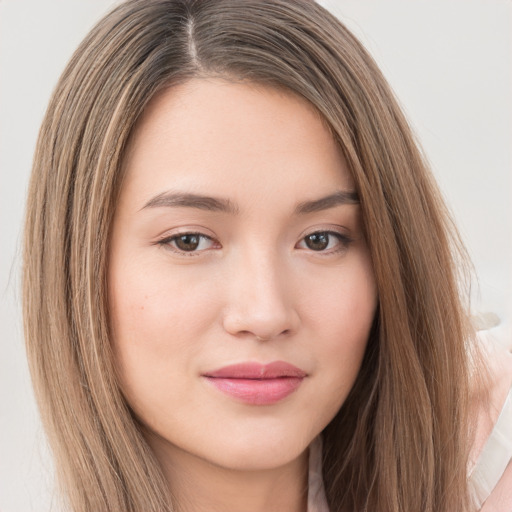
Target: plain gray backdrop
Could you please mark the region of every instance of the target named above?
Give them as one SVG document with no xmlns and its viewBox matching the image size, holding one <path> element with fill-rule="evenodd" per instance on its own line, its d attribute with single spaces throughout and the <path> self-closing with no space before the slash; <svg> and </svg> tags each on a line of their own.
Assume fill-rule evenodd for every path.
<svg viewBox="0 0 512 512">
<path fill-rule="evenodd" d="M 321 2 L 342 19 L 361 39 L 376 59 L 395 91 L 428 156 L 449 205 L 455 216 L 475 264 L 480 283 L 480 295 L 476 297 L 474 309 L 481 312 L 492 311 L 500 317 L 502 327 L 510 326 L 512 271 L 512 160 L 511 155 L 512 127 L 512 2 L 508 0 L 328 0 Z M 52 89 L 72 52 L 94 22 L 115 3 L 107 0 L 0 0 L 0 323 L 0 512 L 22 512 L 56 510 L 51 465 L 32 395 L 24 353 L 19 301 L 20 249 L 25 195 L 37 132 Z"/>
</svg>

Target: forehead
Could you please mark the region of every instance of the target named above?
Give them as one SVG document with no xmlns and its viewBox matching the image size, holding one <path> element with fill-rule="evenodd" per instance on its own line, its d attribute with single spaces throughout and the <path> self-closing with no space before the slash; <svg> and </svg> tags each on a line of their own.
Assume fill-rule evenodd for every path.
<svg viewBox="0 0 512 512">
<path fill-rule="evenodd" d="M 330 193 L 335 189 L 353 189 L 353 183 L 341 151 L 315 108 L 306 100 L 291 92 L 251 83 L 214 79 L 196 79 L 164 90 L 151 101 L 135 129 L 125 161 L 127 187 L 138 190 L 138 195 L 151 195 L 171 188 L 222 196 L 237 196 L 239 192 L 266 190 L 270 193 L 276 190 L 303 193 L 310 191 L 313 196 Z"/>
</svg>

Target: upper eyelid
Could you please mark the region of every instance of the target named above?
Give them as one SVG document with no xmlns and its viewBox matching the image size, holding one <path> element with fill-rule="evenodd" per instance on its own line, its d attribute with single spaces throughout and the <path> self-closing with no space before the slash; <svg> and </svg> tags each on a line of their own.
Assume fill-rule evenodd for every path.
<svg viewBox="0 0 512 512">
<path fill-rule="evenodd" d="M 221 245 L 221 243 L 215 235 L 205 233 L 198 228 L 190 227 L 186 227 L 182 228 L 177 228 L 177 231 L 170 233 L 168 231 L 157 237 L 154 243 L 159 244 L 172 241 L 174 239 L 180 236 L 187 235 L 194 235 L 206 238 Z M 331 234 L 340 238 L 347 242 L 355 241 L 357 238 L 342 231 L 347 229 L 340 226 L 335 227 L 333 226 L 325 227 L 321 227 L 305 230 L 299 236 L 297 244 L 309 236 L 319 233 L 324 233 Z"/>
<path fill-rule="evenodd" d="M 350 238 L 354 238 L 349 235 L 350 230 L 344 226 L 336 225 L 319 225 L 318 227 L 310 228 L 303 230 L 299 237 L 299 241 L 306 237 L 313 234 L 318 233 L 331 233 L 343 237 Z"/>
<path fill-rule="evenodd" d="M 190 235 L 204 238 L 210 241 L 214 244 L 219 243 L 216 239 L 203 233 L 195 232 L 188 230 L 162 237 L 156 240 L 153 244 L 174 253 L 178 257 L 199 257 L 205 252 L 206 252 L 212 249 L 210 248 L 189 251 L 183 250 L 176 246 L 174 240 L 181 236 Z"/>
<path fill-rule="evenodd" d="M 217 241 L 214 237 L 207 235 L 203 233 L 190 231 L 183 231 L 185 232 L 181 232 L 163 236 L 157 240 L 157 243 L 171 242 L 171 241 L 180 237 L 181 236 L 189 235 L 201 237 L 210 240 L 210 241 L 217 242 Z"/>
<path fill-rule="evenodd" d="M 345 233 L 344 233 L 332 228 L 326 229 L 321 229 L 315 229 L 311 231 L 306 232 L 302 237 L 303 238 L 307 236 L 319 233 L 335 234 L 336 235 L 345 236 Z"/>
<path fill-rule="evenodd" d="M 204 231 L 210 231 L 200 227 L 190 226 L 185 227 L 181 228 L 168 229 L 166 230 L 155 238 L 155 242 L 157 243 L 163 240 L 166 240 L 185 235 L 193 235 L 202 236 L 216 241 L 216 236 L 212 233 L 207 233 Z"/>
<path fill-rule="evenodd" d="M 303 240 L 309 236 L 317 234 L 324 234 L 333 235 L 339 238 L 344 240 L 346 242 L 350 242 L 355 240 L 355 238 L 344 233 L 337 231 L 330 229 L 332 230 L 317 230 L 309 232 L 302 236 L 299 240 L 299 242 Z"/>
</svg>

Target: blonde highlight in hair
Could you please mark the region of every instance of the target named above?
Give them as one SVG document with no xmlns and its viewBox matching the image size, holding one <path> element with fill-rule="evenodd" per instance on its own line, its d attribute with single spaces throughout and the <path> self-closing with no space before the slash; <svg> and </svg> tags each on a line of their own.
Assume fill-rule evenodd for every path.
<svg viewBox="0 0 512 512">
<path fill-rule="evenodd" d="M 358 190 L 378 289 L 379 305 L 361 372 L 346 402 L 324 432 L 324 479 L 331 512 L 370 510 L 390 511 L 461 512 L 468 509 L 466 472 L 469 446 L 467 341 L 471 336 L 458 292 L 456 267 L 461 247 L 436 187 L 398 105 L 375 63 L 349 31 L 323 8 L 307 0 L 132 0 L 118 6 L 93 29 L 72 57 L 55 90 L 41 128 L 28 198 L 24 258 L 24 320 L 30 367 L 43 421 L 55 456 L 59 479 L 72 511 L 161 512 L 175 510 L 165 479 L 120 391 L 111 348 L 106 279 L 111 224 L 123 175 L 123 162 L 134 127 L 149 101 L 159 91 L 198 76 L 220 76 L 285 88 L 307 99 L 319 111 L 345 155 Z"/>
</svg>

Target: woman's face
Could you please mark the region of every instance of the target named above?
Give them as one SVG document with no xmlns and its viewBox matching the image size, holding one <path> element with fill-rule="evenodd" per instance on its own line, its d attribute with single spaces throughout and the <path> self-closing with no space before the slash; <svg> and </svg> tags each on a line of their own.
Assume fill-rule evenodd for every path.
<svg viewBox="0 0 512 512">
<path fill-rule="evenodd" d="M 336 414 L 353 385 L 362 360 L 376 305 L 376 290 L 353 183 L 342 155 L 313 107 L 296 95 L 261 86 L 215 79 L 197 79 L 164 91 L 151 102 L 136 130 L 126 158 L 126 174 L 114 220 L 109 267 L 109 294 L 114 347 L 123 394 L 145 428 L 148 439 L 158 455 L 166 457 L 191 457 L 235 470 L 277 467 L 298 457 Z"/>
</svg>

